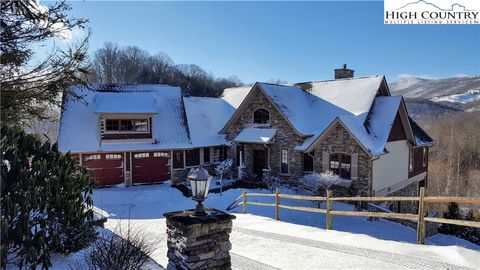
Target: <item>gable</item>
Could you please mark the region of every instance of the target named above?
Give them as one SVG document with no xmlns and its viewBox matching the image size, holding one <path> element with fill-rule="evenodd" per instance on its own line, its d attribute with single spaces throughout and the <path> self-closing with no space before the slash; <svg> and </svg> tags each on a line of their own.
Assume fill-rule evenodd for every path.
<svg viewBox="0 0 480 270">
<path fill-rule="evenodd" d="M 350 126 L 350 127 L 339 118 L 337 118 L 328 126 L 323 133 L 315 139 L 305 151 L 306 152 L 310 152 L 314 150 L 317 146 L 327 141 L 333 136 L 341 130 L 345 130 L 349 137 L 342 136 L 341 138 L 335 138 L 345 142 L 342 146 L 346 144 L 349 145 L 353 145 L 357 146 L 363 150 L 367 155 L 372 156 L 371 152 L 370 152 L 360 140 L 359 135 L 361 136 L 361 134 L 354 134 L 359 132 L 355 127 Z"/>
<path fill-rule="evenodd" d="M 407 140 L 407 138 L 405 130 L 399 115 L 397 111 L 397 113 L 394 121 L 387 141 L 390 142 L 403 140 Z"/>
<path fill-rule="evenodd" d="M 263 108 L 269 111 L 271 116 L 275 114 L 282 118 L 287 122 L 290 127 L 296 135 L 304 136 L 289 120 L 281 109 L 279 109 L 278 104 L 272 101 L 271 97 L 264 92 L 259 83 L 256 83 L 249 92 L 235 112 L 220 132 L 221 133 L 228 133 L 233 126 L 243 117 L 243 122 L 249 122 L 253 124 L 253 113 L 252 108 L 258 109 Z M 250 117 L 250 121 L 248 120 Z"/>
</svg>

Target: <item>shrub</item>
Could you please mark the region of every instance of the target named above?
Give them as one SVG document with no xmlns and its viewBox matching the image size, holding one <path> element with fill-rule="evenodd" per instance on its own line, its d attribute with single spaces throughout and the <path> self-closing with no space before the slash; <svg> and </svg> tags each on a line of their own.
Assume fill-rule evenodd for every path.
<svg viewBox="0 0 480 270">
<path fill-rule="evenodd" d="M 279 177 L 275 176 L 272 176 L 270 175 L 263 178 L 263 182 L 267 185 L 267 188 L 271 191 L 275 191 L 276 188 L 281 186 L 281 180 Z"/>
<path fill-rule="evenodd" d="M 221 180 L 223 177 L 223 176 L 231 172 L 232 171 L 233 161 L 232 159 L 226 159 L 217 165 L 215 169 L 216 174 Z"/>
<path fill-rule="evenodd" d="M 449 224 L 442 224 L 439 229 L 439 232 L 446 234 L 453 235 L 472 242 L 476 244 L 480 244 L 480 229 L 478 228 L 468 227 Z M 443 217 L 449 219 L 465 220 L 470 221 L 476 221 L 475 214 L 474 216 L 473 210 L 468 211 L 466 215 L 463 216 L 458 206 L 458 204 L 454 203 L 450 203 L 448 206 L 448 212 L 444 213 Z"/>
<path fill-rule="evenodd" d="M 156 246 L 153 241 L 149 241 L 147 237 L 139 231 L 133 232 L 129 226 L 127 231 L 124 235 L 120 232 L 121 236 L 111 233 L 105 233 L 99 237 L 92 246 L 89 252 L 85 254 L 83 263 L 77 261 L 74 267 L 78 270 L 102 270 L 106 269 L 129 270 L 143 269 L 143 267 L 148 261 Z"/>
<path fill-rule="evenodd" d="M 2 126 L 0 144 L 2 151 L 1 174 L 1 214 L 2 220 L 1 235 L 2 239 L 1 248 L 2 268 L 6 267 L 7 258 L 14 258 L 8 263 L 15 263 L 19 268 L 28 267 L 34 268 L 40 263 L 44 269 L 50 267 L 50 252 L 55 251 L 67 253 L 81 249 L 92 241 L 96 235 L 92 222 L 92 184 L 85 169 L 78 167 L 70 155 L 58 152 L 56 145 L 51 146 L 48 142 L 43 143 L 39 139 L 20 130 Z"/>
</svg>

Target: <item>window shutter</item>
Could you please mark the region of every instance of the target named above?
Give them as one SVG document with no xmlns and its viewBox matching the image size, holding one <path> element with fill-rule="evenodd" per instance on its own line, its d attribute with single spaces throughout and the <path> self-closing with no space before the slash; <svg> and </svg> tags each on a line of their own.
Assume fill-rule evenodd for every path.
<svg viewBox="0 0 480 270">
<path fill-rule="evenodd" d="M 325 151 L 322 151 L 322 173 L 325 173 L 329 168 L 329 153 Z"/>
<path fill-rule="evenodd" d="M 355 153 L 351 155 L 351 179 L 354 180 L 358 179 L 358 153 Z"/>
</svg>

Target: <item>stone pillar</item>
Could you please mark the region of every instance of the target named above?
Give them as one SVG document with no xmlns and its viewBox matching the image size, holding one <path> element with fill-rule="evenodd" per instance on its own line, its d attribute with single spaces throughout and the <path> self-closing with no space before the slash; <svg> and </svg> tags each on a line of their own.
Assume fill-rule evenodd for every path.
<svg viewBox="0 0 480 270">
<path fill-rule="evenodd" d="M 231 247 L 229 236 L 232 226 L 232 221 L 236 217 L 216 209 L 207 209 L 207 215 L 203 216 L 193 216 L 194 211 L 192 210 L 165 213 L 164 215 L 167 219 L 167 234 L 168 238 L 167 243 L 168 247 L 168 251 L 167 255 L 169 259 L 167 270 L 181 269 L 182 270 L 205 269 L 231 269 L 231 261 L 229 251 Z"/>
</svg>

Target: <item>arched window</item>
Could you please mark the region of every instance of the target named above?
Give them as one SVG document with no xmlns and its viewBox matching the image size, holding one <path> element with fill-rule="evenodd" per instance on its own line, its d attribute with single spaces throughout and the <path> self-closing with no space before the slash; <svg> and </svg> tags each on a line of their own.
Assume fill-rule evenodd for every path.
<svg viewBox="0 0 480 270">
<path fill-rule="evenodd" d="M 257 109 L 254 113 L 254 123 L 262 124 L 266 124 L 269 123 L 269 111 L 268 111 L 265 109 Z"/>
<path fill-rule="evenodd" d="M 334 153 L 330 154 L 330 169 L 334 174 L 338 175 L 342 178 L 346 179 L 350 179 L 351 177 L 351 156 L 346 154 L 338 153 Z"/>
</svg>

